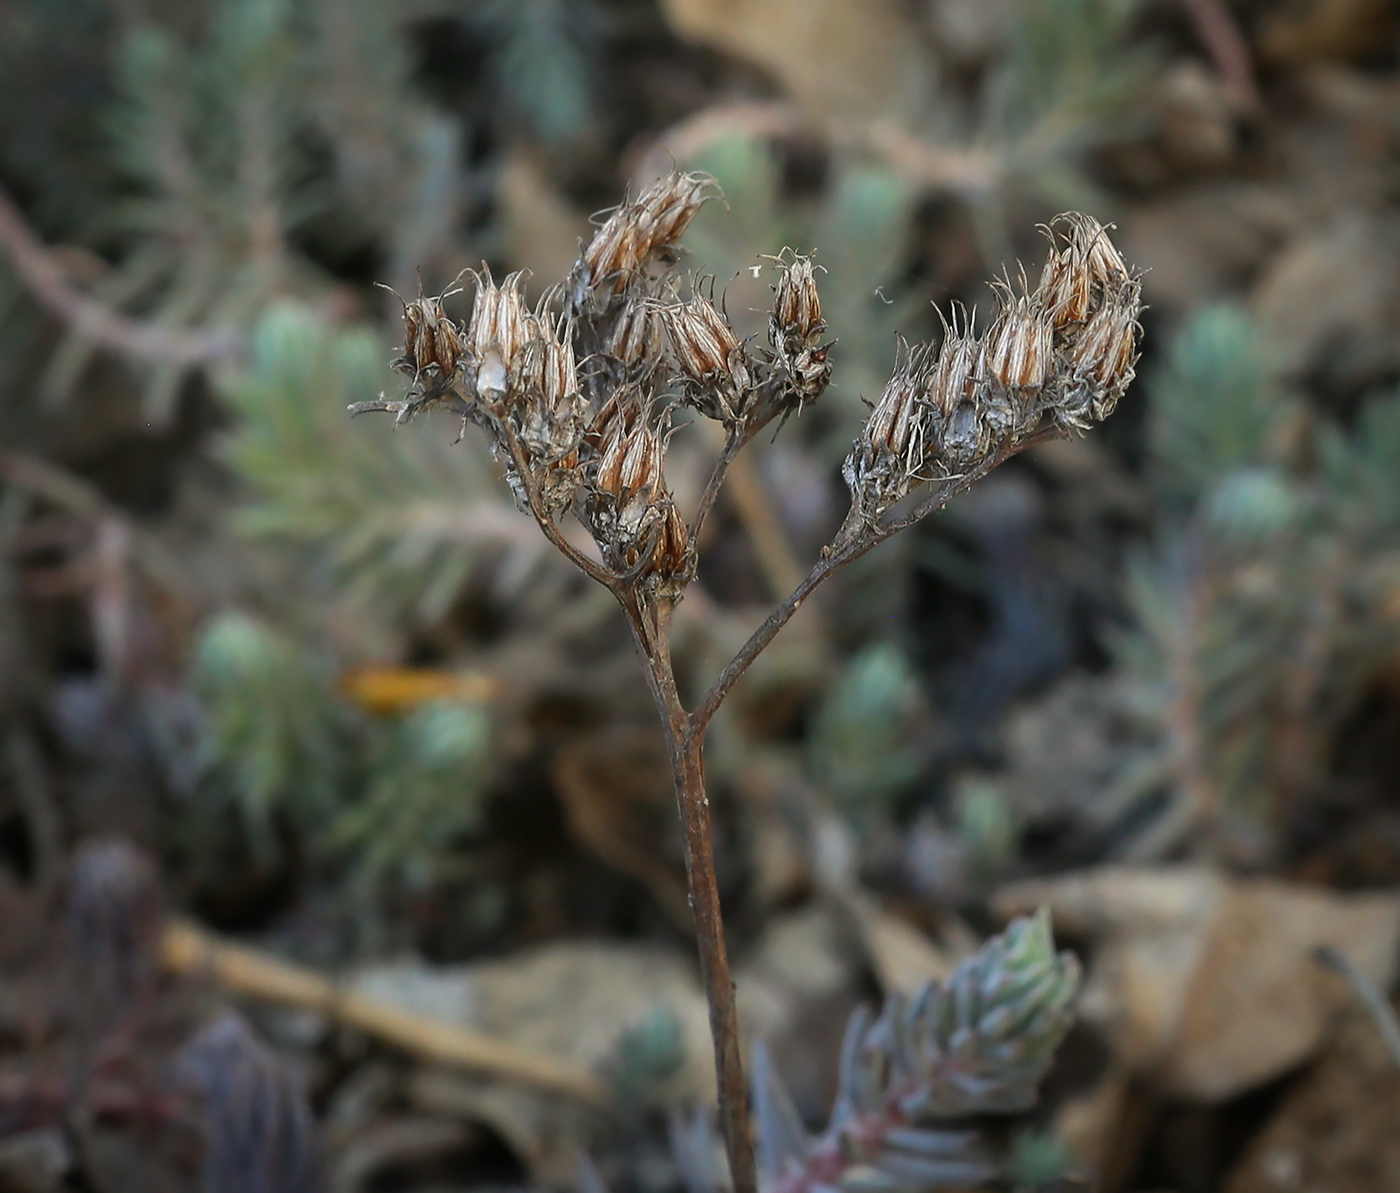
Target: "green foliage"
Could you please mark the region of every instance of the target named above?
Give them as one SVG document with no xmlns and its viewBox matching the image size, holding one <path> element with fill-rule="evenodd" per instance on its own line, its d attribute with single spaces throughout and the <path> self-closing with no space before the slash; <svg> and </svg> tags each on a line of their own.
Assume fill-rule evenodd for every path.
<svg viewBox="0 0 1400 1193">
<path fill-rule="evenodd" d="M 672 1009 L 663 1005 L 655 1008 L 641 1021 L 620 1034 L 608 1067 L 608 1080 L 617 1101 L 622 1107 L 637 1110 L 656 1102 L 667 1084 L 681 1070 L 686 1054 L 681 1022 Z"/>
<path fill-rule="evenodd" d="M 385 729 L 370 759 L 362 796 L 333 823 L 331 842 L 354 858 L 357 881 L 377 884 L 388 878 L 415 885 L 431 873 L 431 863 L 453 839 L 478 826 L 483 806 L 483 783 L 489 771 L 491 738 L 489 716 L 478 706 L 441 702 L 421 707 Z"/>
<path fill-rule="evenodd" d="M 370 719 L 357 714 L 336 695 L 330 677 L 313 665 L 304 648 L 258 619 L 240 612 L 215 617 L 205 628 L 196 653 L 192 681 L 206 714 L 198 755 L 204 770 L 193 815 L 211 825 L 221 807 L 234 807 L 255 857 L 268 864 L 278 855 L 280 829 L 292 831 L 313 858 L 337 863 L 357 886 L 373 889 L 385 883 L 412 883 L 479 821 L 491 768 L 492 726 L 487 710 L 479 704 L 445 701 L 424 705 L 401 716 Z"/>
<path fill-rule="evenodd" d="M 1132 0 L 1032 0 L 1021 5 L 1012 32 L 1012 43 L 1002 72 L 994 84 L 998 113 L 1008 131 L 1069 134 L 1084 139 L 1093 123 L 1120 114 L 1131 105 L 1147 64 L 1139 53 L 1124 51 L 1126 34 L 1139 6 Z"/>
<path fill-rule="evenodd" d="M 971 777 L 957 784 L 954 795 L 954 830 L 966 850 L 972 880 L 988 885 L 1001 878 L 1016 856 L 1019 834 L 1013 809 L 999 787 L 987 778 Z"/>
<path fill-rule="evenodd" d="M 1246 311 L 1231 305 L 1217 305 L 1195 313 L 1172 346 L 1165 368 L 1150 380 L 1152 450 L 1166 496 L 1191 503 L 1235 469 L 1264 462 L 1285 409 L 1268 372 L 1264 348 Z"/>
<path fill-rule="evenodd" d="M 477 0 L 470 17 L 497 47 L 493 65 L 496 87 L 509 107 L 545 142 L 556 145 L 578 139 L 593 121 L 593 84 L 591 61 L 600 19 L 591 3 L 574 0 Z"/>
<path fill-rule="evenodd" d="M 1029 1108 L 1058 1048 L 1073 1022 L 1072 1005 L 1081 985 L 1080 967 L 1072 954 L 1055 952 L 1048 912 L 1016 921 L 958 966 L 946 983 L 931 982 L 909 998 L 891 994 L 878 1018 L 858 1010 L 847 1029 L 835 1108 L 824 1132 L 815 1141 L 807 1133 L 765 1052 L 754 1056 L 753 1099 L 761 1174 L 766 1184 L 802 1189 L 834 1186 L 832 1164 L 838 1164 L 842 1187 L 871 1187 L 893 1192 L 979 1186 L 1023 1175 L 1032 1160 L 1050 1166 L 1021 1145 L 1008 1160 L 994 1154 L 979 1131 L 947 1130 L 947 1120 L 982 1114 L 1011 1114 Z"/>
<path fill-rule="evenodd" d="M 1351 432 L 1324 423 L 1289 453 L 1281 430 L 1296 413 L 1268 372 L 1267 355 L 1247 315 L 1236 307 L 1212 307 L 1185 325 L 1150 390 L 1152 446 L 1162 492 L 1173 515 L 1163 522 L 1152 550 L 1129 569 L 1128 598 L 1138 630 L 1120 642 L 1119 658 L 1140 713 L 1159 725 L 1160 756 L 1139 773 L 1167 779 L 1174 796 L 1166 812 L 1132 847 L 1147 856 L 1169 850 L 1195 828 L 1205 828 L 1208 847 L 1251 862 L 1273 855 L 1289 810 L 1318 790 L 1333 737 L 1400 641 L 1400 629 L 1387 607 L 1400 577 L 1400 397 L 1375 398 L 1363 408 Z"/>
<path fill-rule="evenodd" d="M 382 617 L 428 624 L 440 619 L 484 560 L 494 560 L 520 583 L 530 576 L 543 551 L 543 538 L 506 504 L 481 452 L 454 450 L 434 427 L 406 426 L 389 438 L 345 416 L 348 403 L 375 396 L 388 353 L 375 337 L 361 329 L 333 328 L 305 307 L 285 303 L 270 310 L 255 330 L 249 367 L 226 384 L 223 395 L 239 420 L 225 444 L 224 455 L 252 492 L 236 523 L 244 532 L 297 545 L 349 596 Z"/>
<path fill-rule="evenodd" d="M 329 819 L 336 812 L 348 759 L 344 717 L 332 703 L 327 684 L 298 644 L 257 619 L 239 612 L 216 616 L 205 628 L 195 652 L 193 685 L 209 716 L 201 753 L 208 785 L 234 802 L 256 855 L 266 860 L 275 852 L 274 813 L 283 811 L 307 832 Z"/>
<path fill-rule="evenodd" d="M 903 653 L 891 643 L 878 643 L 855 655 L 824 701 L 810 737 L 812 772 L 820 778 L 840 809 L 856 821 L 875 813 L 906 792 L 919 773 L 921 760 L 915 744 L 917 724 L 924 711 L 919 683 Z"/>
</svg>

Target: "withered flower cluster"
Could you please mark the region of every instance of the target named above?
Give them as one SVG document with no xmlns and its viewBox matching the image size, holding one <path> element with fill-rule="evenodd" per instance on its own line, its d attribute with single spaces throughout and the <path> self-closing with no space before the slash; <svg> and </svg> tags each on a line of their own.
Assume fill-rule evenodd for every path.
<svg viewBox="0 0 1400 1193">
<path fill-rule="evenodd" d="M 402 422 L 431 407 L 444 407 L 483 429 L 518 503 L 571 562 L 615 593 L 631 628 L 669 744 L 716 1057 L 722 1123 L 736 1193 L 757 1193 L 735 1005 L 715 876 L 703 760 L 705 736 L 719 706 L 754 660 L 826 577 L 954 496 L 1012 453 L 1048 435 L 1082 430 L 1109 414 L 1131 379 L 1137 356 L 1139 284 L 1098 224 L 1084 215 L 1059 216 L 1050 229 L 1051 253 L 1038 287 L 998 285 L 999 314 L 981 336 L 967 317 L 955 317 L 938 348 L 901 346 L 894 370 L 842 470 L 853 495 L 850 514 L 809 574 L 752 635 L 690 710 L 681 700 L 669 650 L 670 612 L 695 573 L 697 540 L 737 454 L 768 424 L 800 412 L 823 394 L 832 374 L 814 261 L 787 250 L 772 261 L 778 272 L 764 346 L 740 338 L 710 285 L 675 280 L 679 238 L 717 188 L 707 175 L 674 172 L 607 215 L 566 280 L 530 308 L 522 272 L 496 282 L 487 270 L 475 275 L 471 319 L 460 326 L 443 309 L 444 295 L 404 303 L 405 346 L 394 366 L 411 379 L 404 398 L 356 404 L 351 411 L 389 410 Z M 875 1079 L 893 1063 L 881 1033 L 917 1033 L 922 1077 L 943 1072 L 950 1058 L 966 1068 L 970 1091 L 983 1088 L 989 1065 L 1029 1089 L 1066 1021 L 1058 984 L 1047 1017 L 1020 1020 L 1037 985 L 972 977 L 939 1002 L 920 1003 L 912 1019 L 892 1011 L 858 1041 L 869 1061 L 871 1107 L 889 1092 Z M 666 480 L 666 449 L 690 414 L 719 422 L 726 438 L 694 513 L 685 518 Z M 582 552 L 558 525 L 570 513 L 596 543 L 597 555 Z M 936 482 L 912 513 L 884 515 L 925 482 Z M 812 1182 L 819 1148 L 800 1158 L 793 1180 Z M 1011 1015 L 1018 1039 L 1002 1038 Z"/>
<path fill-rule="evenodd" d="M 712 295 L 693 283 L 683 299 L 672 276 L 678 240 L 704 202 L 718 194 L 712 178 L 676 172 L 612 211 L 586 246 L 565 288 L 550 290 L 533 310 L 524 299 L 525 273 L 513 273 L 498 284 L 487 270 L 475 275 L 471 318 L 461 327 L 445 313 L 442 298 L 421 296 L 404 304 L 405 347 L 393 366 L 412 379 L 405 399 L 362 404 L 355 409 L 390 409 L 403 421 L 431 406 L 445 406 L 486 430 L 493 454 L 503 464 L 517 503 L 549 525 L 571 510 L 593 536 L 608 578 L 675 599 L 694 575 L 696 530 L 677 509 L 662 467 L 678 409 L 685 407 L 722 422 L 731 437 L 743 443 L 776 415 L 796 411 L 819 396 L 830 376 L 811 260 L 790 254 L 781 260 L 770 326 L 771 352 L 752 353 Z"/>
<path fill-rule="evenodd" d="M 1030 293 L 1023 277 L 1019 295 L 1008 280 L 994 285 L 1001 310 L 984 335 L 976 335 L 969 319 L 954 317 L 937 352 L 930 346 L 902 347 L 895 370 L 842 470 L 861 515 L 873 522 L 925 481 L 967 474 L 1003 455 L 1049 424 L 1067 431 L 1085 430 L 1111 413 L 1134 375 L 1139 333 L 1140 281 L 1125 264 L 1103 227 L 1086 215 L 1072 213 L 1057 217 L 1046 230 L 1052 247 L 1038 287 Z"/>
</svg>

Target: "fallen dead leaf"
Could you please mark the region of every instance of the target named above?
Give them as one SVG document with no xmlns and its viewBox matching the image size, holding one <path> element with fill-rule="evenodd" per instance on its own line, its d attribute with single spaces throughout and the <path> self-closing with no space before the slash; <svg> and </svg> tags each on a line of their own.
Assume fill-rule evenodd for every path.
<svg viewBox="0 0 1400 1193">
<path fill-rule="evenodd" d="M 1096 948 L 1080 1009 L 1084 1018 L 1104 1031 L 1122 1062 L 1133 1071 L 1149 1075 L 1170 1095 L 1211 1102 L 1226 1101 L 1307 1061 L 1323 1041 L 1329 1017 L 1349 999 L 1346 989 L 1312 962 L 1313 949 L 1328 944 L 1383 988 L 1393 979 L 1400 932 L 1400 896 L 1393 894 L 1343 896 L 1281 882 L 1232 880 L 1204 867 L 1109 868 L 1013 885 L 999 891 L 993 906 L 1005 918 L 1048 905 L 1060 932 L 1093 938 Z"/>
<path fill-rule="evenodd" d="M 507 156 L 498 175 L 496 197 L 501 216 L 506 246 L 511 262 L 529 266 L 533 272 L 530 284 L 533 292 L 541 292 L 550 280 L 567 276 L 580 252 L 580 241 L 590 233 L 586 216 L 572 205 L 533 157 L 518 151 Z"/>
<path fill-rule="evenodd" d="M 715 47 L 773 72 L 796 100 L 820 112 L 875 116 L 913 110 L 923 89 L 927 66 L 921 61 L 917 32 L 896 0 L 664 0 L 663 9 L 680 36 Z"/>
<path fill-rule="evenodd" d="M 515 1042 L 584 1070 L 600 1074 L 614 1056 L 619 1037 L 665 1007 L 680 1024 L 683 1062 L 668 1086 L 678 1100 L 709 1100 L 715 1095 L 707 1010 L 690 958 L 678 952 L 651 946 L 576 941 L 553 944 L 507 959 L 472 965 L 436 967 L 414 960 L 368 966 L 351 981 L 352 991 L 393 1005 L 434 1015 L 504 1040 Z M 591 1110 L 550 1095 L 429 1069 L 413 1080 L 414 1102 L 426 1113 L 454 1115 L 487 1124 L 514 1148 L 536 1183 L 571 1185 L 576 1177 L 577 1153 L 590 1134 Z"/>
<path fill-rule="evenodd" d="M 1315 1068 L 1287 1093 L 1264 1130 L 1252 1142 L 1225 1183 L 1226 1193 L 1293 1193 L 1305 1190 L 1326 1190 L 1330 1193 L 1394 1193 L 1400 1168 L 1400 1136 L 1395 1129 L 1400 1117 L 1400 1073 L 1372 1021 L 1359 1012 L 1347 1016 L 1334 1042 Z"/>
<path fill-rule="evenodd" d="M 669 768 L 659 734 L 630 732 L 587 739 L 560 753 L 551 772 L 574 837 L 603 862 L 641 881 L 673 923 L 687 933 L 694 929 L 680 856 L 668 858 L 667 837 L 674 831 L 675 817 Z"/>
</svg>

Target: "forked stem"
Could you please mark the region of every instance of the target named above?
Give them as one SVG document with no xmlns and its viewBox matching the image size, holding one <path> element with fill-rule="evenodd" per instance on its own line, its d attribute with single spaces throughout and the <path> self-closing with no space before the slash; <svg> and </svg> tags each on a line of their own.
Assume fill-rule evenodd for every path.
<svg viewBox="0 0 1400 1193">
<path fill-rule="evenodd" d="M 619 594 L 652 694 L 665 729 L 682 834 L 689 896 L 709 1013 L 717 1080 L 719 1116 L 735 1193 L 757 1193 L 757 1178 L 734 986 L 729 965 L 714 858 L 709 800 L 706 790 L 703 752 L 706 726 L 696 724 L 683 707 L 676 686 L 670 654 L 668 630 L 672 604 L 659 607 Z"/>
</svg>

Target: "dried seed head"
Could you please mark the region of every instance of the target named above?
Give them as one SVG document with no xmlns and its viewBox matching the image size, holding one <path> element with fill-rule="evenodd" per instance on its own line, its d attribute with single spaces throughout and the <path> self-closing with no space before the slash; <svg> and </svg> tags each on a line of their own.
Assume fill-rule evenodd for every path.
<svg viewBox="0 0 1400 1193">
<path fill-rule="evenodd" d="M 664 324 L 674 358 L 680 370 L 691 383 L 689 397 L 694 407 L 707 416 L 728 422 L 742 414 L 743 399 L 751 387 L 752 380 L 743 345 L 720 310 L 697 291 L 689 301 L 663 308 Z"/>
<path fill-rule="evenodd" d="M 769 339 L 775 361 L 784 374 L 799 411 L 823 392 L 830 379 L 831 367 L 829 360 L 830 344 L 821 344 L 820 340 L 826 329 L 815 279 L 815 268 L 810 258 L 793 254 L 790 259 L 780 259 L 781 272 L 769 321 Z"/>
<path fill-rule="evenodd" d="M 523 296 L 523 283 L 527 275 L 524 270 L 510 274 L 498 287 L 487 270 L 478 279 L 469 333 L 469 348 L 476 367 L 476 388 L 481 397 L 493 404 L 502 403 L 518 376 L 534 326 Z"/>
<path fill-rule="evenodd" d="M 770 318 L 770 342 L 777 351 L 795 342 L 807 347 L 815 346 L 826 329 L 815 277 L 815 267 L 810 257 L 793 254 L 791 260 L 782 261 L 780 279 L 775 289 L 775 299 Z"/>
<path fill-rule="evenodd" d="M 696 563 L 696 554 L 690 540 L 686 524 L 674 502 L 668 498 L 665 504 L 665 513 L 658 526 L 656 545 L 652 559 L 649 578 L 661 595 L 673 598 L 679 596 L 693 576 Z"/>
<path fill-rule="evenodd" d="M 444 312 L 440 298 L 420 294 L 414 301 L 404 303 L 404 319 L 405 339 L 402 355 L 393 362 L 393 367 L 412 377 L 416 385 L 437 383 L 452 378 L 463 355 L 463 347 L 460 330 Z"/>
<path fill-rule="evenodd" d="M 583 517 L 600 548 L 606 565 L 617 573 L 635 573 L 646 586 L 676 596 L 694 573 L 694 555 L 686 530 L 665 483 L 663 465 L 667 434 L 666 425 L 656 420 L 638 388 L 624 385 L 615 392 L 597 415 L 585 439 L 588 458 L 584 470 Z"/>
<path fill-rule="evenodd" d="M 914 438 L 920 426 L 918 415 L 925 381 L 922 356 L 916 351 L 907 354 L 890 379 L 867 421 L 865 438 L 875 451 L 905 457 L 913 446 L 922 458 L 922 444 Z"/>
<path fill-rule="evenodd" d="M 968 325 L 960 332 L 955 324 L 947 333 L 936 365 L 931 372 L 927 399 L 935 413 L 935 446 L 938 467 L 953 473 L 962 472 L 982 461 L 991 447 L 992 431 L 987 418 L 990 393 L 986 347 Z"/>
<path fill-rule="evenodd" d="M 1042 303 L 1050 313 L 1057 331 L 1088 320 L 1106 288 L 1114 288 L 1126 282 L 1130 276 L 1126 266 L 1103 226 L 1086 214 L 1071 212 L 1056 217 L 1046 229 L 1053 245 L 1042 275 L 1039 292 Z"/>
<path fill-rule="evenodd" d="M 714 180 L 703 174 L 674 172 L 652 184 L 637 200 L 623 203 L 610 214 L 584 251 L 577 273 L 582 277 L 583 285 L 609 297 L 620 292 L 654 258 L 668 255 L 704 202 L 718 193 Z"/>
<path fill-rule="evenodd" d="M 1066 350 L 1066 376 L 1061 397 L 1055 408 L 1056 418 L 1064 426 L 1082 430 L 1111 413 L 1134 376 L 1137 357 L 1137 341 L 1141 330 L 1137 317 L 1141 308 L 1139 283 L 1126 280 L 1117 290 L 1109 293 L 1104 304 L 1090 319 Z"/>
<path fill-rule="evenodd" d="M 927 351 L 902 347 L 893 373 L 842 469 L 855 501 L 869 520 L 878 517 L 925 479 L 925 457 L 930 428 L 930 408 L 925 395 L 927 379 Z"/>
<path fill-rule="evenodd" d="M 988 377 L 1006 393 L 1019 394 L 1039 389 L 1049 379 L 1053 366 L 1053 323 L 1039 303 L 1028 297 L 1020 297 L 1007 302 L 987 337 L 986 366 Z"/>
<path fill-rule="evenodd" d="M 664 349 L 664 318 L 660 309 L 647 301 L 632 300 L 623 307 L 614 324 L 608 347 L 609 354 L 622 363 L 628 374 L 639 374 L 647 372 L 658 362 Z"/>
<path fill-rule="evenodd" d="M 556 499 L 572 489 L 574 482 L 566 477 L 553 475 L 561 469 L 571 472 L 577 464 L 577 451 L 583 434 L 587 403 L 580 390 L 570 327 L 552 320 L 541 304 L 541 309 L 530 317 L 530 333 L 518 388 L 520 400 L 513 404 L 512 413 L 517 422 L 521 441 L 533 463 L 539 466 L 538 482 L 554 492 Z"/>
</svg>

